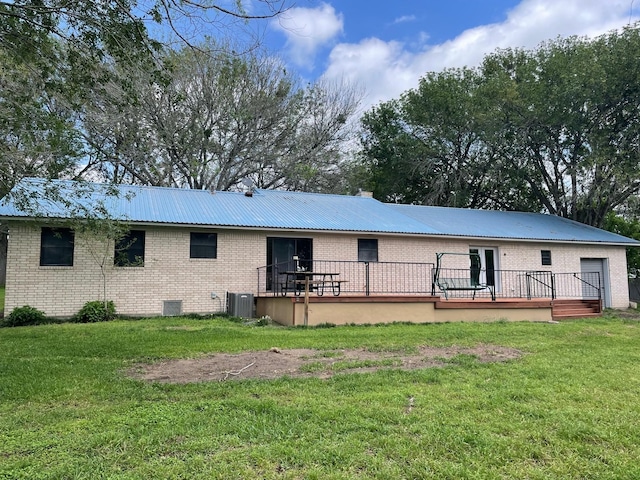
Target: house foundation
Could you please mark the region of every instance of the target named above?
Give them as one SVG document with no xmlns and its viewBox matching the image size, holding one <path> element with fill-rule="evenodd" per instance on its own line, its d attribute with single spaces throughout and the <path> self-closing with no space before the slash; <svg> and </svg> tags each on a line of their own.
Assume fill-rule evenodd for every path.
<svg viewBox="0 0 640 480">
<path fill-rule="evenodd" d="M 267 315 L 277 323 L 288 326 L 332 324 L 338 325 L 353 324 L 371 324 L 401 322 L 414 323 L 513 321 L 525 321 L 548 322 L 552 320 L 552 302 L 548 299 L 500 299 L 493 301 L 483 299 L 469 300 L 444 300 L 437 296 L 344 296 L 310 296 L 305 300 L 305 296 L 264 296 L 256 298 L 256 312 L 258 317 Z"/>
</svg>

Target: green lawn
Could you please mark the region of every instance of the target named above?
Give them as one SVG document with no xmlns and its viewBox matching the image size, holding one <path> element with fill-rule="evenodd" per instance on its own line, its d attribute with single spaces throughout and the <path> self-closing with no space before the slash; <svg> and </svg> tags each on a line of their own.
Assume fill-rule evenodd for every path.
<svg viewBox="0 0 640 480">
<path fill-rule="evenodd" d="M 557 324 L 511 323 L 366 326 L 314 329 L 244 326 L 224 320 L 160 319 L 89 324 L 64 324 L 0 329 L 0 479 L 250 479 L 254 478 L 323 479 L 363 478 L 522 479 L 639 479 L 640 473 L 640 323 L 611 317 Z M 389 370 L 366 374 L 340 374 L 328 380 L 310 379 L 248 380 L 179 385 L 143 383 L 126 378 L 123 371 L 137 361 L 195 357 L 209 353 L 267 349 L 271 347 L 332 349 L 361 347 L 383 351 L 421 345 L 471 346 L 480 344 L 504 345 L 528 352 L 523 358 L 505 363 L 483 364 L 467 361 L 441 368 L 406 371 Z"/>
</svg>

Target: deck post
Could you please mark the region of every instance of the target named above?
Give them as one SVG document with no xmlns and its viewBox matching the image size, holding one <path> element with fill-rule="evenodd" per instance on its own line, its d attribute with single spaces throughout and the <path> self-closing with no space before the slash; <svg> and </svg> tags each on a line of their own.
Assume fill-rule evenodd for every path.
<svg viewBox="0 0 640 480">
<path fill-rule="evenodd" d="M 370 296 L 370 279 L 369 275 L 370 269 L 369 261 L 365 262 L 365 292 L 366 296 Z"/>
<path fill-rule="evenodd" d="M 304 326 L 308 326 L 309 301 L 310 290 L 309 281 L 309 275 L 305 275 L 305 286 L 304 309 L 304 315 L 303 322 Z"/>
</svg>

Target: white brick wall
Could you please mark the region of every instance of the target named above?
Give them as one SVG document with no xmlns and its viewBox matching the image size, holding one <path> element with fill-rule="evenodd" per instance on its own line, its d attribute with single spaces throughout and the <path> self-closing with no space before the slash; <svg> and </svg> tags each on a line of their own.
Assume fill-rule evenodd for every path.
<svg viewBox="0 0 640 480">
<path fill-rule="evenodd" d="M 286 234 L 235 230 L 215 230 L 218 235 L 217 259 L 189 259 L 190 232 L 199 229 L 158 227 L 135 227 L 146 231 L 144 267 L 114 267 L 112 257 L 105 262 L 107 298 L 114 300 L 118 313 L 134 315 L 157 315 L 162 313 L 163 300 L 183 300 L 183 312 L 211 312 L 223 310 L 226 292 L 258 292 L 257 268 L 266 264 L 266 236 L 287 236 Z M 378 238 L 380 262 L 435 262 L 435 252 L 468 252 L 469 246 L 498 247 L 498 269 L 513 270 L 540 270 L 551 269 L 555 272 L 580 272 L 580 258 L 607 258 L 611 283 L 612 306 L 622 308 L 628 306 L 625 247 L 565 245 L 561 244 L 506 242 L 482 242 L 412 237 L 317 233 L 288 236 L 313 238 L 313 260 L 357 260 L 357 238 Z M 102 283 L 99 265 L 92 257 L 86 241 L 77 236 L 73 267 L 39 267 L 40 228 L 14 223 L 10 224 L 5 312 L 10 312 L 14 307 L 27 304 L 40 309 L 52 316 L 70 316 L 79 310 L 85 302 L 101 298 Z M 448 257 L 446 268 L 468 268 L 468 257 Z M 552 250 L 552 267 L 541 266 L 540 253 L 542 249 Z M 106 250 L 111 257 L 114 247 L 109 244 Z M 219 297 L 212 300 L 212 291 Z"/>
<path fill-rule="evenodd" d="M 161 315 L 164 300 L 183 300 L 183 312 L 211 312 L 224 310 L 225 292 L 254 292 L 257 288 L 257 267 L 266 264 L 266 248 L 265 235 L 253 232 L 218 231 L 218 250 L 216 259 L 189 259 L 190 232 L 198 229 L 144 228 L 146 232 L 144 267 L 113 267 L 113 244 L 108 245 L 109 257 L 105 264 L 107 298 L 114 300 L 118 313 L 134 315 Z M 101 298 L 102 278 L 99 265 L 91 256 L 86 241 L 76 235 L 73 267 L 39 267 L 40 229 L 11 224 L 8 252 L 5 312 L 10 312 L 14 307 L 27 304 L 40 309 L 52 316 L 70 316 L 79 310 L 85 302 Z M 211 292 L 216 293 L 217 298 L 211 299 Z"/>
</svg>

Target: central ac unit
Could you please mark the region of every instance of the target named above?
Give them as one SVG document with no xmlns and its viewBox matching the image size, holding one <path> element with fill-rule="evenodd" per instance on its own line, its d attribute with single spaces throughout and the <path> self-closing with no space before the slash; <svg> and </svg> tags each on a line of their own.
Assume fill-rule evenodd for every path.
<svg viewBox="0 0 640 480">
<path fill-rule="evenodd" d="M 245 318 L 253 318 L 254 302 L 254 296 L 250 293 L 228 293 L 227 300 L 227 312 L 233 316 Z"/>
</svg>

